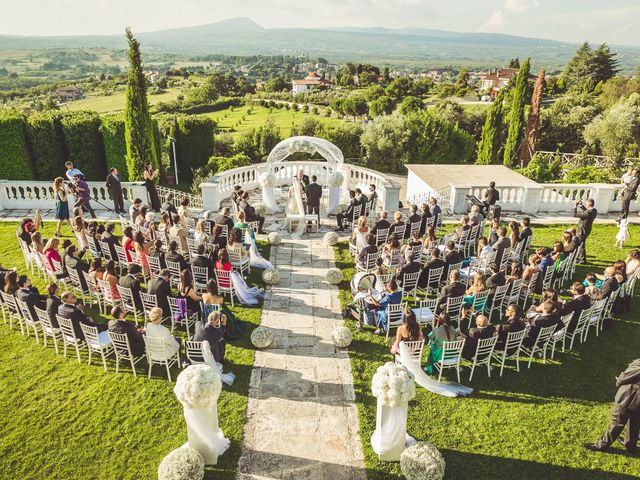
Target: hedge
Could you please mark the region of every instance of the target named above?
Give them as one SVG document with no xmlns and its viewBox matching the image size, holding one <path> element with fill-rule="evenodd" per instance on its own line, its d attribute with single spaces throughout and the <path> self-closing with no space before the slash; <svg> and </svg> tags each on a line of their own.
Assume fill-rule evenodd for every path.
<svg viewBox="0 0 640 480">
<path fill-rule="evenodd" d="M 104 144 L 105 158 L 108 171 L 114 167 L 118 169 L 121 181 L 128 181 L 128 172 L 126 162 L 126 148 L 124 134 L 124 119 L 122 115 L 110 115 L 101 117 L 101 129 Z"/>
<path fill-rule="evenodd" d="M 211 119 L 204 116 L 183 115 L 177 117 L 177 122 L 174 122 L 171 129 L 172 134 L 176 139 L 176 149 L 179 178 L 182 181 L 191 181 L 194 170 L 208 163 L 209 159 L 213 154 L 214 141 L 213 134 L 214 134 L 215 122 Z M 172 150 L 169 154 L 173 155 Z"/>
<path fill-rule="evenodd" d="M 24 115 L 14 111 L 0 111 L 0 178 L 25 180 L 34 178 L 27 140 L 27 125 Z"/>
<path fill-rule="evenodd" d="M 100 118 L 96 112 L 82 111 L 63 113 L 60 120 L 65 140 L 68 158 L 79 169 L 83 172 L 87 180 L 103 180 L 106 176 L 105 151 L 102 136 L 100 130 L 101 123 Z"/>
<path fill-rule="evenodd" d="M 63 176 L 65 169 L 64 164 L 67 158 L 63 136 L 60 123 L 60 113 L 57 111 L 46 111 L 42 112 L 37 112 L 28 117 L 29 137 L 31 148 L 32 160 L 36 176 L 39 180 L 51 180 L 59 176 Z"/>
</svg>

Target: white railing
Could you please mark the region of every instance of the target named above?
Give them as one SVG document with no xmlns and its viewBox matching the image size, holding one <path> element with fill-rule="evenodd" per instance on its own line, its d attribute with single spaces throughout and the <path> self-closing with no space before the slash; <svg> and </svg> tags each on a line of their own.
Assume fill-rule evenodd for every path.
<svg viewBox="0 0 640 480">
<path fill-rule="evenodd" d="M 171 203 L 177 208 L 181 203 L 184 199 L 188 199 L 190 207 L 195 208 L 202 208 L 202 198 L 200 195 L 196 195 L 167 187 L 157 186 L 158 195 L 160 199 L 161 203 L 163 203 L 166 201 L 169 194 L 173 195 Z"/>
<path fill-rule="evenodd" d="M 411 204 L 420 206 L 425 203 L 428 204 L 431 197 L 437 199 L 437 203 L 445 214 L 449 214 L 452 212 L 451 207 L 451 186 L 438 191 L 429 191 L 416 194 L 407 197 L 407 201 Z"/>
<path fill-rule="evenodd" d="M 581 200 L 585 201 L 589 198 L 595 198 L 597 191 L 592 185 L 586 184 L 543 184 L 537 208 L 541 212 L 563 212 L 571 210 L 576 200 Z"/>
<path fill-rule="evenodd" d="M 519 211 L 523 210 L 526 196 L 526 188 L 522 186 L 501 186 L 495 186 L 499 193 L 499 203 L 503 209 Z M 487 188 L 486 186 L 482 187 L 475 186 L 470 188 L 468 194 L 473 195 L 482 201 L 486 192 Z"/>
<path fill-rule="evenodd" d="M 52 182 L 40 181 L 18 181 L 0 180 L 0 209 L 31 210 L 36 208 L 45 209 L 54 209 L 56 200 L 54 195 Z M 103 182 L 88 182 L 92 199 L 92 207 L 96 210 L 113 209 L 113 203 L 108 190 Z M 143 182 L 122 182 L 123 195 L 126 203 L 130 203 L 135 198 L 147 199 L 146 189 Z M 68 195 L 70 207 L 76 201 L 72 195 Z"/>
<path fill-rule="evenodd" d="M 617 166 L 625 167 L 640 164 L 640 158 L 632 157 L 626 157 L 620 160 L 613 157 L 601 155 L 584 155 L 580 153 L 554 152 L 548 151 L 537 151 L 536 154 L 540 154 L 550 164 L 559 158 L 563 165 L 568 165 L 574 168 L 581 165 L 585 165 L 608 168 Z M 563 173 L 566 175 L 566 171 Z"/>
</svg>

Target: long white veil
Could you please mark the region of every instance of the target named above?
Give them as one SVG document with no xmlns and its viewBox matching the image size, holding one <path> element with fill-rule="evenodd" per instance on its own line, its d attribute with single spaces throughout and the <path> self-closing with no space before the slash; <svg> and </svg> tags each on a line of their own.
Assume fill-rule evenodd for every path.
<svg viewBox="0 0 640 480">
<path fill-rule="evenodd" d="M 304 208 L 304 204 L 302 196 L 302 185 L 300 180 L 296 174 L 293 179 L 293 195 L 291 201 L 289 203 L 289 214 L 298 216 L 299 219 L 297 225 L 295 232 L 292 233 L 292 238 L 301 238 L 306 230 L 306 223 L 304 220 L 304 216 L 306 212 Z"/>
</svg>

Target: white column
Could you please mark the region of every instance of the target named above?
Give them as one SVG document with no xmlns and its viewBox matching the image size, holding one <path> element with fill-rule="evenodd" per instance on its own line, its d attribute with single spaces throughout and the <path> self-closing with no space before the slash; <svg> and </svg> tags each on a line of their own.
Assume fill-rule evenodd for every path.
<svg viewBox="0 0 640 480">
<path fill-rule="evenodd" d="M 212 177 L 206 182 L 201 183 L 200 187 L 202 195 L 203 207 L 205 210 L 209 210 L 213 212 L 217 212 L 220 208 L 220 204 L 222 200 L 222 195 L 220 191 L 218 182 L 216 178 Z"/>
<path fill-rule="evenodd" d="M 147 191 L 144 182 L 140 181 L 130 182 L 132 197 L 129 199 L 131 204 L 135 198 L 140 198 L 144 204 L 148 203 L 147 202 Z"/>
<path fill-rule="evenodd" d="M 0 181 L 0 210 L 4 210 L 4 209 L 8 208 L 8 201 L 7 194 L 6 190 L 7 180 L 3 179 L 1 180 Z"/>
<path fill-rule="evenodd" d="M 543 188 L 542 186 L 530 187 L 532 186 L 527 186 L 524 193 L 523 198 L 522 212 L 526 214 L 534 215 L 538 213 L 538 209 Z"/>
<path fill-rule="evenodd" d="M 400 186 L 394 183 L 390 182 L 385 185 L 384 200 L 384 209 L 388 212 L 393 212 L 397 210 L 399 206 L 400 196 Z"/>
<path fill-rule="evenodd" d="M 620 186 L 612 184 L 593 184 L 592 196 L 595 202 L 595 207 L 599 213 L 605 214 L 611 212 L 619 212 L 621 208 L 621 204 L 618 199 L 618 203 L 614 202 L 615 191 Z"/>
</svg>

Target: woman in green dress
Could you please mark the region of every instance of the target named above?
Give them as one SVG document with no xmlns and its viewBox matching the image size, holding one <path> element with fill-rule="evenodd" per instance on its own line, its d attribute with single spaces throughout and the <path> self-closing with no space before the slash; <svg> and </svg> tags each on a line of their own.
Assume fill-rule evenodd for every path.
<svg viewBox="0 0 640 480">
<path fill-rule="evenodd" d="M 428 374 L 433 374 L 433 364 L 441 360 L 444 342 L 455 341 L 457 340 L 457 334 L 455 328 L 451 326 L 450 315 L 443 311 L 436 320 L 436 327 L 429 335 L 429 345 L 430 349 L 425 370 Z"/>
</svg>

